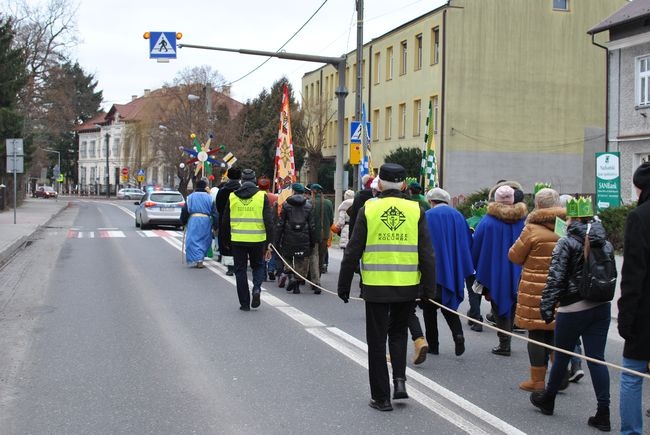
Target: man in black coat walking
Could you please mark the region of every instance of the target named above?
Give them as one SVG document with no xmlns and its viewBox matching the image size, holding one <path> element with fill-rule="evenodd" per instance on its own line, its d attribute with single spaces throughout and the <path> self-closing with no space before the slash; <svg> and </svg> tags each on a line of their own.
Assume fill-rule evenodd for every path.
<svg viewBox="0 0 650 435">
<path fill-rule="evenodd" d="M 621 277 L 621 296 L 618 302 L 618 332 L 625 340 L 623 355 L 623 366 L 642 373 L 648 373 L 650 361 L 650 204 L 650 162 L 646 162 L 637 168 L 632 179 L 639 197 L 637 207 L 628 214 L 625 230 L 624 245 L 624 259 Z M 643 433 L 642 394 L 642 378 L 626 372 L 621 372 L 620 397 L 621 433 L 638 434 Z"/>
</svg>

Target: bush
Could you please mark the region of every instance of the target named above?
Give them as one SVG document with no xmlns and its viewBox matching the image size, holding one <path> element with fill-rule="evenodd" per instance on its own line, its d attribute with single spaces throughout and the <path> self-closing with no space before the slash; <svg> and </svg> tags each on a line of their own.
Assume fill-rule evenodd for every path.
<svg viewBox="0 0 650 435">
<path fill-rule="evenodd" d="M 471 211 L 471 207 L 475 202 L 483 200 L 483 201 L 487 201 L 490 188 L 483 188 L 469 195 L 465 198 L 464 202 L 461 203 L 455 208 L 459 211 L 467 218 L 471 217 L 472 213 Z"/>
<path fill-rule="evenodd" d="M 602 210 L 598 215 L 600 218 L 607 233 L 609 239 L 618 253 L 622 253 L 624 242 L 624 235 L 626 219 L 629 212 L 636 207 L 636 203 L 631 205 L 626 205 L 618 207 L 613 207 Z"/>
</svg>

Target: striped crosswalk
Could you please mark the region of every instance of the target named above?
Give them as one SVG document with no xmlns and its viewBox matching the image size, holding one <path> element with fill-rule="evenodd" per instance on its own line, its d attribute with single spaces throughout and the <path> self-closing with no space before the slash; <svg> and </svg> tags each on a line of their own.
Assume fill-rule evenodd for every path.
<svg viewBox="0 0 650 435">
<path fill-rule="evenodd" d="M 67 233 L 67 238 L 71 239 L 90 238 L 121 238 L 134 237 L 136 236 L 146 238 L 183 238 L 183 232 L 181 231 L 157 229 L 145 231 L 143 230 L 121 230 L 114 228 L 96 228 L 92 229 L 70 228 Z"/>
</svg>

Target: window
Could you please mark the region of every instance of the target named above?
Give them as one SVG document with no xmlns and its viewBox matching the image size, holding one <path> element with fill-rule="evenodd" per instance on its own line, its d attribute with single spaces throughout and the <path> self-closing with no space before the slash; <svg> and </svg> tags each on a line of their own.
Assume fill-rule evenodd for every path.
<svg viewBox="0 0 650 435">
<path fill-rule="evenodd" d="M 91 167 L 90 174 L 90 180 L 88 180 L 92 183 L 97 181 L 96 177 L 97 173 L 96 172 L 96 167 Z"/>
<path fill-rule="evenodd" d="M 83 141 L 80 146 L 79 158 L 82 159 L 88 158 L 87 157 L 87 142 L 85 141 Z"/>
<path fill-rule="evenodd" d="M 439 61 L 440 35 L 439 31 L 439 27 L 436 27 L 432 29 L 432 43 L 431 50 L 432 48 L 431 58 L 432 64 L 437 64 Z"/>
<path fill-rule="evenodd" d="M 569 9 L 569 0 L 553 0 L 553 9 L 555 10 L 568 11 Z"/>
<path fill-rule="evenodd" d="M 373 124 L 371 124 L 375 127 L 371 127 L 372 133 L 372 137 L 373 141 L 378 141 L 379 139 L 379 131 L 380 113 L 379 109 L 377 109 L 373 111 Z"/>
<path fill-rule="evenodd" d="M 376 52 L 374 55 L 373 66 L 373 83 L 375 84 L 379 84 L 380 78 L 380 73 L 379 75 L 380 67 L 380 52 Z"/>
<path fill-rule="evenodd" d="M 637 85 L 637 106 L 646 106 L 650 105 L 650 56 L 637 58 L 637 77 L 636 81 Z"/>
<path fill-rule="evenodd" d="M 413 108 L 414 117 L 413 120 L 413 136 L 419 136 L 421 132 L 421 124 L 422 108 L 422 104 L 420 99 L 414 101 Z"/>
<path fill-rule="evenodd" d="M 422 34 L 418 34 L 415 38 L 415 46 L 416 50 L 415 57 L 415 62 L 414 69 L 419 71 L 422 67 Z"/>
<path fill-rule="evenodd" d="M 386 80 L 392 80 L 393 76 L 394 59 L 393 52 L 393 48 L 392 46 L 387 48 L 386 55 Z"/>
<path fill-rule="evenodd" d="M 113 158 L 118 158 L 120 150 L 119 151 L 120 142 L 120 138 L 114 138 L 113 140 L 113 144 L 111 152 Z"/>
<path fill-rule="evenodd" d="M 385 129 L 384 133 L 385 135 L 385 139 L 390 139 L 392 135 L 392 106 L 391 108 L 390 106 L 386 108 L 385 115 Z"/>
<path fill-rule="evenodd" d="M 432 103 L 433 129 L 434 134 L 437 134 L 438 132 L 439 107 L 438 96 L 434 96 L 432 99 Z"/>
<path fill-rule="evenodd" d="M 399 112 L 398 117 L 399 115 L 398 126 L 398 134 L 399 138 L 403 138 L 405 137 L 406 115 L 406 104 L 400 104 L 399 107 Z"/>
<path fill-rule="evenodd" d="M 400 75 L 402 75 L 406 74 L 407 58 L 407 41 L 402 41 L 400 45 Z"/>
<path fill-rule="evenodd" d="M 91 141 L 90 142 L 89 157 L 91 158 L 95 158 L 96 156 L 96 141 L 93 140 Z"/>
</svg>

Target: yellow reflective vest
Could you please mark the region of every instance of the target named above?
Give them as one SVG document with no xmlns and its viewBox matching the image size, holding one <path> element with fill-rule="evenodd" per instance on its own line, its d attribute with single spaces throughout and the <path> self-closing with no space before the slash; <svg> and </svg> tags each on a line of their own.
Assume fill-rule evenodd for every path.
<svg viewBox="0 0 650 435">
<path fill-rule="evenodd" d="M 266 231 L 263 219 L 263 211 L 265 192 L 259 191 L 249 198 L 241 198 L 232 192 L 229 197 L 230 209 L 230 216 L 231 242 L 246 242 L 251 243 L 264 242 L 266 239 Z"/>
<path fill-rule="evenodd" d="M 411 286 L 419 284 L 421 275 L 418 265 L 418 223 L 420 216 L 420 207 L 417 202 L 397 197 L 387 197 L 374 200 L 370 200 L 365 203 L 365 214 L 367 226 L 366 246 L 362 256 L 361 270 L 363 283 L 372 286 Z"/>
</svg>

